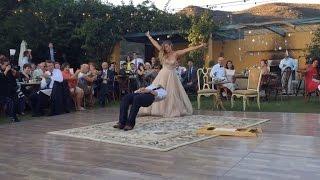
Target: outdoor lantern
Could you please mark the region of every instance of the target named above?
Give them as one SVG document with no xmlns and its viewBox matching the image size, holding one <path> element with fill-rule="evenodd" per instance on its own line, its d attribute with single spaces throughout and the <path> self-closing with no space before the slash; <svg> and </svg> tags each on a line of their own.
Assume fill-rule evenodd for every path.
<svg viewBox="0 0 320 180">
<path fill-rule="evenodd" d="M 12 49 L 8 50 L 10 51 L 10 56 L 14 56 L 16 52 L 16 49 Z"/>
</svg>

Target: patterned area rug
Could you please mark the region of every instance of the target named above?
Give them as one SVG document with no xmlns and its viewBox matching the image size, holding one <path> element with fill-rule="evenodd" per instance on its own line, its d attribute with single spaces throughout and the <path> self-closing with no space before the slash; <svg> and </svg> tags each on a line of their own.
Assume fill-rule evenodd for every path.
<svg viewBox="0 0 320 180">
<path fill-rule="evenodd" d="M 76 128 L 51 132 L 49 134 L 61 135 L 98 141 L 116 144 L 146 148 L 162 151 L 167 151 L 189 144 L 211 138 L 216 136 L 205 136 L 196 134 L 197 129 L 206 125 L 211 124 L 216 127 L 231 128 L 246 128 L 258 125 L 269 120 L 264 119 L 241 118 L 233 117 L 213 116 L 199 115 L 192 115 L 194 116 L 189 116 L 173 118 L 165 118 L 146 116 L 148 117 L 138 117 L 136 125 L 134 129 L 130 131 L 124 131 L 112 128 L 115 122 L 111 122 Z"/>
</svg>

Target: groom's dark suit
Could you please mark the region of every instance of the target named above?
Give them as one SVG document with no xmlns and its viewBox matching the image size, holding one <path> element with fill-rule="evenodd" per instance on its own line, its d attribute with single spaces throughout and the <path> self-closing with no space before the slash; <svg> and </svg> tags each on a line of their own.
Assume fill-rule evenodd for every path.
<svg viewBox="0 0 320 180">
<path fill-rule="evenodd" d="M 135 123 L 136 117 L 139 111 L 140 107 L 146 107 L 150 106 L 153 102 L 162 100 L 166 97 L 167 93 L 162 87 L 154 85 L 150 85 L 150 86 L 138 90 L 133 93 L 128 94 L 122 98 L 120 107 L 120 111 L 119 120 L 118 124 L 113 127 L 118 128 L 126 130 L 131 130 L 135 125 Z M 129 116 L 128 117 L 128 113 L 129 107 L 131 105 Z"/>
</svg>

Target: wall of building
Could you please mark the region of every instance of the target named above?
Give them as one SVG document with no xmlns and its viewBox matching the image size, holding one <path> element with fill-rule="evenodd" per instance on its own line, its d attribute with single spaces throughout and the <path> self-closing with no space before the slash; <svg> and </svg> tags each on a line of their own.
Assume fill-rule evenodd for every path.
<svg viewBox="0 0 320 180">
<path fill-rule="evenodd" d="M 299 69 L 305 68 L 306 57 L 307 53 L 307 47 L 310 43 L 314 35 L 312 31 L 307 32 L 298 32 L 288 33 L 286 37 L 283 37 L 277 34 L 273 33 L 264 34 L 258 35 L 252 35 L 248 34 L 242 39 L 238 40 L 216 41 L 212 40 L 212 47 L 209 46 L 210 50 L 212 50 L 210 58 L 207 58 L 206 65 L 212 64 L 214 63 L 209 61 L 214 61 L 218 58 L 220 54 L 223 54 L 226 60 L 232 60 L 237 72 L 242 72 L 246 68 L 256 65 L 259 65 L 261 59 L 265 59 L 269 60 L 276 59 L 282 59 L 284 56 L 286 48 L 291 56 L 299 61 Z"/>
</svg>

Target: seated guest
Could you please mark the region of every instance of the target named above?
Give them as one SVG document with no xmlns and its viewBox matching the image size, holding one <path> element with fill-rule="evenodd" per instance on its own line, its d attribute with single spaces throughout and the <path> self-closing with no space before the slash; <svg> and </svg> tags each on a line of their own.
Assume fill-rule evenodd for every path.
<svg viewBox="0 0 320 180">
<path fill-rule="evenodd" d="M 122 63 L 120 66 L 119 75 L 122 76 L 126 76 L 126 69 L 127 63 Z"/>
<path fill-rule="evenodd" d="M 222 84 L 223 87 L 225 87 L 232 92 L 236 89 L 237 86 L 235 82 L 235 71 L 234 66 L 232 62 L 233 61 L 227 61 L 225 68 L 226 76 L 226 83 Z"/>
<path fill-rule="evenodd" d="M 25 96 L 21 90 L 21 86 L 17 84 L 17 80 L 19 80 L 20 73 L 16 70 L 12 68 L 11 67 L 6 76 L 8 84 L 9 92 L 9 97 L 13 99 L 14 101 L 14 108 L 16 112 L 16 113 L 23 114 L 24 114 L 25 101 Z"/>
<path fill-rule="evenodd" d="M 80 69 L 80 73 L 78 75 L 78 87 L 82 89 L 84 92 L 84 97 L 86 97 L 88 98 L 89 106 L 93 106 L 93 97 L 94 93 L 92 85 L 95 80 L 96 80 L 96 76 L 92 76 L 91 72 L 90 74 L 89 71 L 89 65 L 87 64 L 82 64 Z"/>
<path fill-rule="evenodd" d="M 143 64 L 139 64 L 138 66 L 137 73 L 137 77 L 136 81 L 137 79 L 137 84 L 138 88 L 143 87 L 145 87 L 145 71 L 144 66 Z"/>
<path fill-rule="evenodd" d="M 55 62 L 54 64 L 54 68 L 57 69 L 61 69 L 61 66 L 59 62 Z"/>
<path fill-rule="evenodd" d="M 315 91 L 316 91 L 320 84 L 320 81 L 318 69 L 318 60 L 316 59 L 314 59 L 312 63 L 312 66 L 308 68 L 305 76 L 305 80 L 306 86 L 305 84 L 306 89 L 306 93 L 311 93 Z"/>
<path fill-rule="evenodd" d="M 37 79 L 41 80 L 42 77 L 46 70 L 45 63 L 46 62 L 41 62 L 40 64 L 39 62 L 37 69 L 33 71 L 33 79 Z"/>
<path fill-rule="evenodd" d="M 132 64 L 133 64 L 134 67 L 134 63 L 133 62 L 131 65 L 131 58 L 128 54 L 126 57 L 126 66 L 127 64 L 126 69 L 127 71 L 131 71 L 132 69 Z"/>
<path fill-rule="evenodd" d="M 140 107 L 146 107 L 150 106 L 153 102 L 157 102 L 162 100 L 165 99 L 165 98 L 167 94 L 166 90 L 162 87 L 158 85 L 151 85 L 147 87 L 139 89 L 133 93 L 128 94 L 123 97 L 121 101 L 120 110 L 119 121 L 115 126 L 114 124 L 114 128 L 122 129 L 126 131 L 134 129 L 136 117 L 139 111 Z M 128 117 L 128 113 L 130 105 L 131 105 L 130 111 Z"/>
<path fill-rule="evenodd" d="M 89 65 L 89 69 L 88 76 L 89 78 L 93 78 L 94 79 L 92 83 L 90 82 L 88 82 L 89 86 L 92 86 L 94 93 L 95 97 L 97 94 L 96 94 L 99 88 L 99 85 L 97 81 L 97 77 L 99 74 L 99 70 L 98 72 L 96 63 L 92 62 L 90 62 Z"/>
<path fill-rule="evenodd" d="M 265 97 L 266 101 L 268 99 L 267 94 L 267 92 L 270 87 L 270 83 L 271 77 L 269 76 L 270 72 L 268 65 L 268 64 L 267 60 L 264 60 L 264 59 L 260 61 L 260 69 L 262 74 L 260 86 L 260 96 L 263 96 L 265 93 Z"/>
<path fill-rule="evenodd" d="M 290 58 L 289 54 L 287 53 L 286 52 L 285 58 L 280 61 L 279 67 L 281 70 L 282 78 L 281 80 L 283 88 L 285 88 L 286 82 L 285 83 L 286 74 L 289 73 L 291 73 L 287 76 L 289 76 L 287 87 L 288 94 L 292 94 L 293 89 L 292 88 L 292 72 L 296 70 L 297 67 L 295 63 L 294 59 Z M 285 90 L 284 91 L 285 93 Z"/>
<path fill-rule="evenodd" d="M 267 60 L 261 60 L 260 63 L 260 67 L 262 75 L 265 75 L 270 73 L 270 70 L 269 69 Z"/>
<path fill-rule="evenodd" d="M 106 98 L 110 99 L 108 98 L 111 98 L 106 96 L 114 91 L 114 83 L 115 73 L 113 69 L 113 65 L 110 64 L 110 67 L 108 67 L 108 63 L 107 62 L 103 62 L 102 65 L 102 71 L 100 75 L 98 76 L 98 80 L 101 84 L 100 83 L 99 98 L 99 102 L 100 106 L 104 107 Z"/>
<path fill-rule="evenodd" d="M 1 65 L 0 72 L 0 87 L 1 85 L 0 92 L 0 105 L 6 107 L 6 110 L 7 114 L 12 122 L 19 122 L 19 120 L 16 115 L 16 111 L 15 106 L 16 108 L 16 102 L 14 101 L 14 97 L 12 97 L 10 91 L 12 91 L 12 90 L 9 85 L 8 78 L 8 77 L 11 72 L 11 66 L 9 61 L 6 57 L 2 56 L 0 58 L 0 67 Z"/>
<path fill-rule="evenodd" d="M 212 67 L 210 74 L 210 77 L 214 78 L 213 79 L 213 80 L 222 82 L 226 81 L 226 74 L 224 66 L 222 64 L 224 60 L 223 56 L 218 58 L 218 63 Z"/>
<path fill-rule="evenodd" d="M 189 92 L 194 93 L 196 91 L 197 83 L 198 82 L 197 79 L 197 70 L 194 66 L 192 61 L 188 61 L 188 68 L 186 72 L 186 76 L 185 79 L 183 83 L 183 85 L 186 91 Z"/>
<path fill-rule="evenodd" d="M 28 81 L 32 80 L 31 71 L 31 64 L 24 64 L 23 67 L 22 73 L 20 73 L 20 80 L 23 82 L 30 82 Z"/>
<path fill-rule="evenodd" d="M 109 68 L 110 72 L 111 71 L 116 75 L 117 74 L 116 69 L 116 63 L 115 62 L 111 62 Z"/>
<path fill-rule="evenodd" d="M 26 102 L 26 98 L 24 97 L 29 97 L 35 89 L 33 86 L 22 86 L 20 85 L 19 87 L 21 91 L 21 93 L 18 93 L 18 102 L 19 106 L 18 107 L 18 111 L 20 114 L 24 114 Z M 26 82 L 28 83 L 31 79 L 32 81 L 31 70 L 31 65 L 29 64 L 25 64 L 24 63 L 22 72 L 20 74 L 19 81 L 22 82 Z"/>
<path fill-rule="evenodd" d="M 154 69 L 155 65 L 159 63 L 158 61 L 157 63 L 157 59 L 154 57 L 152 57 L 151 60 L 151 68 Z"/>
<path fill-rule="evenodd" d="M 147 75 L 146 74 L 145 80 L 146 78 L 146 83 L 150 85 L 156 77 L 161 69 L 161 65 L 159 63 L 155 65 L 151 73 Z"/>
<path fill-rule="evenodd" d="M 152 73 L 152 67 L 150 63 L 148 62 L 146 62 L 144 66 L 145 68 L 145 75 L 147 75 L 151 73 Z"/>
<path fill-rule="evenodd" d="M 63 78 L 62 73 L 59 69 L 54 69 L 54 63 L 51 61 L 47 61 L 46 64 L 47 70 L 43 75 L 40 86 L 40 91 L 34 93 L 29 97 L 32 109 L 32 112 L 33 116 L 40 116 L 44 114 L 43 110 L 45 105 L 50 101 L 50 96 L 52 101 L 51 104 L 52 109 L 51 110 L 51 115 L 54 115 L 62 113 L 61 112 L 60 108 L 64 107 L 63 106 L 63 102 L 62 91 L 58 84 L 56 83 L 61 83 L 63 82 Z M 53 90 L 54 86 L 58 90 Z"/>
<path fill-rule="evenodd" d="M 137 52 L 133 52 L 132 57 L 133 55 L 133 60 L 130 62 L 133 63 L 136 69 L 138 69 L 139 64 L 144 64 L 144 60 L 141 58 L 139 56 Z"/>
<path fill-rule="evenodd" d="M 70 65 L 67 63 L 63 63 L 61 67 L 63 78 L 66 82 L 67 81 L 70 92 L 71 95 L 76 106 L 76 110 L 80 111 L 85 110 L 81 105 L 82 105 L 84 94 L 83 90 L 81 88 L 77 87 L 77 79 L 78 75 L 80 72 L 80 70 L 77 70 L 73 75 L 70 71 Z"/>
<path fill-rule="evenodd" d="M 130 63 L 131 68 L 130 73 L 131 74 L 136 74 L 136 69 L 137 71 L 136 65 L 135 67 L 134 63 Z"/>
</svg>

